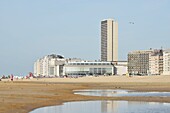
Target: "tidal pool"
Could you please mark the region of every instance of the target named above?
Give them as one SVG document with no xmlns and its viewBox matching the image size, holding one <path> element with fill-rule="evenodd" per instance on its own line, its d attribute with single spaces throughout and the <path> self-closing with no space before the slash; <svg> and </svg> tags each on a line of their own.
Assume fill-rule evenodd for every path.
<svg viewBox="0 0 170 113">
<path fill-rule="evenodd" d="M 119 90 L 76 90 L 75 89 L 74 94 L 84 95 L 91 96 L 101 96 L 114 97 L 129 96 L 144 96 L 149 97 L 147 96 L 151 97 L 149 96 L 156 97 L 170 97 L 170 92 L 139 92 L 131 90 L 121 90 L 117 89 Z"/>
<path fill-rule="evenodd" d="M 63 104 L 65 105 L 55 106 L 45 107 L 37 109 L 29 113 L 169 113 L 170 111 L 170 103 L 145 102 L 141 102 L 125 101 L 82 101 L 80 102 L 70 102 Z"/>
</svg>

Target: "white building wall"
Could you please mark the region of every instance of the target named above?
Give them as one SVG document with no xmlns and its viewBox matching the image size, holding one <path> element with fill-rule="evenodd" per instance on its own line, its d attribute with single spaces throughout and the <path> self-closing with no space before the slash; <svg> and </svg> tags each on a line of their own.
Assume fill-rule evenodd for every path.
<svg viewBox="0 0 170 113">
<path fill-rule="evenodd" d="M 149 70 L 151 75 L 159 75 L 159 56 L 150 56 L 149 63 Z"/>
<path fill-rule="evenodd" d="M 47 56 L 46 56 L 42 58 L 37 60 L 34 64 L 34 75 L 37 76 L 41 75 L 42 76 L 59 76 L 60 73 L 58 72 L 60 72 L 59 67 L 59 65 L 63 65 L 65 61 L 64 57 L 62 60 L 61 58 L 54 55 L 49 55 Z"/>
<path fill-rule="evenodd" d="M 118 22 L 114 21 L 113 24 L 113 60 L 111 61 L 118 61 Z"/>
<path fill-rule="evenodd" d="M 170 75 L 170 50 L 165 50 L 163 54 L 163 75 Z"/>
<path fill-rule="evenodd" d="M 126 75 L 128 73 L 127 66 L 115 65 L 115 75 Z"/>
<path fill-rule="evenodd" d="M 57 75 L 56 72 L 56 59 L 54 58 L 50 59 L 52 58 L 49 58 L 49 71 L 48 75 L 51 76 L 56 76 Z M 53 69 L 53 70 L 52 71 L 52 69 Z"/>
<path fill-rule="evenodd" d="M 34 65 L 34 76 L 37 76 L 37 62 L 35 62 Z"/>
<path fill-rule="evenodd" d="M 42 63 L 44 63 L 42 65 L 43 69 L 41 70 L 43 70 L 43 74 L 41 75 L 46 76 L 50 75 L 49 74 L 49 60 L 47 56 L 45 56 Z"/>
<path fill-rule="evenodd" d="M 34 76 L 39 76 L 41 73 L 41 60 L 38 59 L 34 64 Z"/>
<path fill-rule="evenodd" d="M 59 76 L 60 75 L 59 70 L 59 65 L 56 66 L 57 71 L 56 75 Z"/>
</svg>

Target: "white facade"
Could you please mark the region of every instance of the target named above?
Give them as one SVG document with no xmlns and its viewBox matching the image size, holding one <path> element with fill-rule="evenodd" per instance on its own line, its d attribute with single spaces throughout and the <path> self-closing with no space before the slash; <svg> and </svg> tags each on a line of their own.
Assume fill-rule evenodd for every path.
<svg viewBox="0 0 170 113">
<path fill-rule="evenodd" d="M 38 59 L 34 64 L 34 75 L 39 76 L 37 75 L 42 75 L 42 71 L 41 64 L 42 66 L 41 59 Z"/>
<path fill-rule="evenodd" d="M 163 52 L 163 75 L 170 75 L 170 49 L 166 50 Z"/>
<path fill-rule="evenodd" d="M 149 60 L 149 66 L 150 74 L 153 75 L 159 75 L 159 56 L 151 56 Z"/>
<path fill-rule="evenodd" d="M 61 66 L 62 68 L 65 62 L 65 60 L 66 59 L 62 58 L 62 56 L 51 54 L 53 55 L 49 55 L 37 60 L 34 64 L 34 75 L 37 76 L 58 76 L 63 75 L 62 69 Z"/>
<path fill-rule="evenodd" d="M 117 62 L 113 62 L 115 68 L 114 69 L 114 74 L 117 75 L 126 75 L 128 73 L 127 62 L 128 61 L 115 61 Z"/>
<path fill-rule="evenodd" d="M 158 56 L 150 56 L 149 63 L 149 70 L 151 75 L 161 75 L 163 72 L 163 56 L 156 55 Z"/>
<path fill-rule="evenodd" d="M 160 49 L 157 49 L 153 50 L 154 51 L 150 54 L 149 59 L 149 75 L 161 75 L 163 72 L 163 50 L 162 49 L 158 50 Z"/>
<path fill-rule="evenodd" d="M 126 75 L 128 73 L 127 68 L 127 66 L 115 65 L 115 75 Z"/>
</svg>

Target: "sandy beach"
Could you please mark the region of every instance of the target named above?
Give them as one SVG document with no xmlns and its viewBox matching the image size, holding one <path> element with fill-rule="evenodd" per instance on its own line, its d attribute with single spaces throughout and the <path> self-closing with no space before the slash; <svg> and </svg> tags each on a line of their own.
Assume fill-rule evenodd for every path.
<svg viewBox="0 0 170 113">
<path fill-rule="evenodd" d="M 170 92 L 170 76 L 138 76 L 134 77 L 118 76 L 103 76 L 99 77 L 94 77 L 72 78 L 51 78 L 31 79 L 15 80 L 12 82 L 8 80 L 4 80 L 0 81 L 0 112 L 5 113 L 26 113 L 40 107 L 55 105 L 57 105 L 61 104 L 65 102 L 77 101 L 100 100 L 121 100 L 142 101 L 163 102 L 167 102 L 170 103 L 170 97 L 101 97 L 87 96 L 77 95 L 73 94 L 73 90 L 86 89 L 131 89 L 139 91 L 157 91 L 164 92 L 162 91 Z"/>
</svg>

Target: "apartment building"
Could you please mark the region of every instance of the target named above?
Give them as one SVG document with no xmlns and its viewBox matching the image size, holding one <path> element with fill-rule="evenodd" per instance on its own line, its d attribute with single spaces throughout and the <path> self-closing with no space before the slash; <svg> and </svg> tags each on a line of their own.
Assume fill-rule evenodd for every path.
<svg viewBox="0 0 170 113">
<path fill-rule="evenodd" d="M 163 50 L 152 50 L 154 51 L 150 54 L 149 61 L 149 74 L 152 75 L 159 75 L 163 74 Z"/>
<path fill-rule="evenodd" d="M 48 55 L 44 57 L 37 60 L 34 64 L 34 75 L 37 76 L 56 76 L 63 75 L 63 68 L 65 61 L 64 57 L 60 55 L 59 55 L 51 54 L 53 55 Z"/>
<path fill-rule="evenodd" d="M 163 53 L 163 75 L 170 75 L 170 49 L 166 49 L 168 50 L 164 50 Z"/>
<path fill-rule="evenodd" d="M 147 50 L 145 51 L 137 51 L 129 52 L 128 55 L 128 70 L 129 74 L 138 75 L 138 74 L 141 75 L 148 75 L 149 71 L 149 60 L 150 52 L 151 54 L 152 50 Z"/>
<path fill-rule="evenodd" d="M 149 49 L 151 50 L 144 50 L 129 52 L 128 57 L 128 70 L 129 74 L 136 75 L 159 75 L 163 73 L 163 50 L 159 50 L 155 49 L 156 50 Z"/>
</svg>

